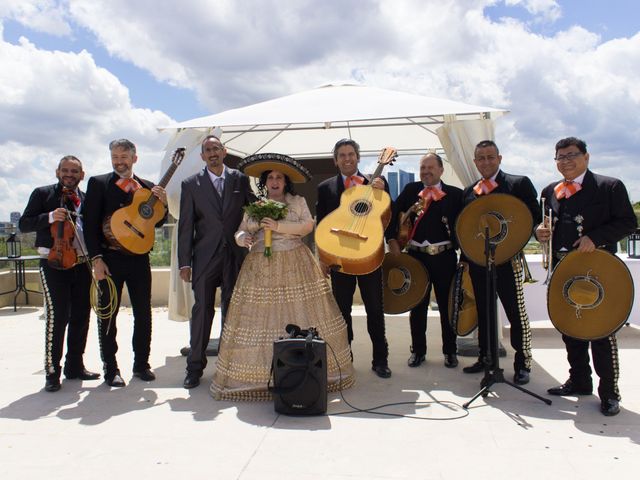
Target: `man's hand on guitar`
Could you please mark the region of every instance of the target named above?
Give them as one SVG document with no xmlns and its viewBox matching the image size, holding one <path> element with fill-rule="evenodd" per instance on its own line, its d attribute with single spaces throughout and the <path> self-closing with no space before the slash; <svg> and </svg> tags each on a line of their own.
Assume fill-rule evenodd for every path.
<svg viewBox="0 0 640 480">
<path fill-rule="evenodd" d="M 374 188 L 384 190 L 385 186 L 384 181 L 381 177 L 377 177 L 372 180 L 371 185 Z"/>
<path fill-rule="evenodd" d="M 109 269 L 107 265 L 101 257 L 97 257 L 92 260 L 93 271 L 95 276 L 96 280 L 100 281 L 106 279 L 106 277 L 110 275 Z"/>
<path fill-rule="evenodd" d="M 182 268 L 179 270 L 179 274 L 182 280 L 187 283 L 191 282 L 191 268 L 189 267 L 184 267 L 186 268 Z"/>
<path fill-rule="evenodd" d="M 155 185 L 151 190 L 154 195 L 166 206 L 167 206 L 167 196 L 166 192 L 164 188 L 158 185 Z"/>
</svg>

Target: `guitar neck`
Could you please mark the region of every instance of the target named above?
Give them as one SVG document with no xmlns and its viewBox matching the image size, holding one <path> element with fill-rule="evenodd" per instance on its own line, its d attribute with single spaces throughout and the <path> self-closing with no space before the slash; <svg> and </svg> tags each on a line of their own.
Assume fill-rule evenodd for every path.
<svg viewBox="0 0 640 480">
<path fill-rule="evenodd" d="M 158 184 L 160 186 L 164 189 L 169 182 L 176 170 L 178 165 L 174 164 L 173 162 L 160 180 Z"/>
<path fill-rule="evenodd" d="M 373 174 L 372 175 L 371 180 L 380 177 L 384 168 L 385 164 L 381 163 L 378 163 L 377 167 Z"/>
</svg>

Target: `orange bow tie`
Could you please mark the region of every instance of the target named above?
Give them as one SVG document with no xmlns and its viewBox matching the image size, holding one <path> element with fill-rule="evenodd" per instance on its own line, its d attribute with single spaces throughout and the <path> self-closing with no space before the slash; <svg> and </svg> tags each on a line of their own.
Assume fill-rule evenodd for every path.
<svg viewBox="0 0 640 480">
<path fill-rule="evenodd" d="M 581 184 L 571 181 L 564 181 L 557 184 L 554 188 L 555 195 L 558 200 L 564 198 L 568 199 L 569 198 L 576 193 L 582 189 Z"/>
<path fill-rule="evenodd" d="M 355 185 L 359 185 L 363 184 L 364 180 L 360 177 L 356 175 L 351 175 L 353 176 L 346 177 L 344 183 L 345 189 Z"/>
<path fill-rule="evenodd" d="M 446 194 L 444 191 L 434 186 L 427 186 L 417 195 L 425 200 L 432 201 L 438 201 L 442 199 Z"/>
<path fill-rule="evenodd" d="M 116 181 L 116 185 L 120 188 L 126 193 L 133 192 L 143 187 L 139 184 L 136 180 L 132 178 L 121 178 Z"/>
<path fill-rule="evenodd" d="M 475 193 L 479 196 L 484 194 L 488 194 L 496 188 L 497 188 L 498 184 L 495 180 L 487 179 L 482 179 L 475 185 L 473 189 Z"/>
</svg>

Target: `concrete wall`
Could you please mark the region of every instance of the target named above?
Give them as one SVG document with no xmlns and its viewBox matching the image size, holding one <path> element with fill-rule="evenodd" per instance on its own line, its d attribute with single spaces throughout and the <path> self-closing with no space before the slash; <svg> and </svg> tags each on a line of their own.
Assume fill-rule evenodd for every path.
<svg viewBox="0 0 640 480">
<path fill-rule="evenodd" d="M 168 305 L 169 282 L 170 268 L 154 268 L 152 272 L 153 276 L 152 285 L 152 306 L 157 307 Z M 15 288 L 15 275 L 13 271 L 3 270 L 0 274 L 0 292 L 4 292 Z M 26 271 L 25 278 L 28 289 L 33 290 L 42 291 L 42 289 L 39 272 L 35 269 L 30 269 Z M 5 294 L 0 297 L 0 307 L 13 305 L 14 294 Z M 43 305 L 42 295 L 29 293 L 29 304 L 34 306 Z M 125 288 L 122 303 L 126 306 L 130 305 L 127 289 Z M 18 305 L 25 305 L 25 296 L 23 292 L 18 297 Z"/>
<path fill-rule="evenodd" d="M 549 321 L 546 300 L 546 287 L 543 283 L 546 277 L 546 271 L 541 267 L 541 255 L 527 255 L 528 262 L 533 278 L 538 280 L 537 283 L 525 285 L 524 290 L 528 314 L 531 321 Z M 153 268 L 152 299 L 152 306 L 168 306 L 170 268 Z M 630 270 L 633 277 L 636 288 L 640 288 L 640 259 L 629 259 L 626 254 L 619 256 L 625 263 Z M 0 293 L 15 288 L 15 276 L 13 271 L 3 270 L 0 274 Z M 41 291 L 40 277 L 37 270 L 32 269 L 26 271 L 26 281 L 28 289 Z M 633 309 L 629 318 L 629 322 L 640 326 L 640 302 L 635 302 Z M 13 294 L 0 295 L 0 307 L 4 306 L 13 305 Z M 42 295 L 29 294 L 29 305 L 42 305 Z M 124 288 L 123 305 L 130 306 L 128 294 Z M 18 305 L 25 305 L 25 297 L 22 292 L 18 298 Z M 355 304 L 362 303 L 357 289 L 356 289 Z M 500 317 L 506 325 L 506 317 L 500 306 Z"/>
</svg>

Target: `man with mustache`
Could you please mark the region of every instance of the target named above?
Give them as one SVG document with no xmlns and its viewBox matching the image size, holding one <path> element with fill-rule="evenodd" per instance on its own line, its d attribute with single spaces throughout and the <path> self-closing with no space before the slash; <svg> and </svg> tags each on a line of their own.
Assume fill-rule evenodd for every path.
<svg viewBox="0 0 640 480">
<path fill-rule="evenodd" d="M 18 225 L 22 232 L 36 232 L 35 245 L 41 257 L 39 270 L 43 287 L 46 325 L 45 334 L 45 392 L 55 392 L 61 388 L 60 378 L 61 370 L 60 364 L 64 345 L 65 330 L 67 330 L 67 351 L 65 361 L 64 372 L 66 379 L 97 380 L 101 375 L 86 370 L 83 360 L 89 326 L 90 312 L 89 290 L 91 282 L 91 274 L 87 266 L 86 250 L 84 246 L 81 215 L 83 211 L 85 194 L 79 188 L 79 184 L 85 178 L 81 161 L 76 156 L 68 155 L 61 159 L 56 170 L 57 184 L 36 188 L 33 192 Z M 77 263 L 70 268 L 64 269 L 52 268 L 47 259 L 54 242 L 51 230 L 52 223 L 70 221 L 75 224 L 75 242 Z"/>
<path fill-rule="evenodd" d="M 456 248 L 457 244 L 454 233 L 455 221 L 461 209 L 462 189 L 445 184 L 440 180 L 445 168 L 442 159 L 437 153 L 428 153 L 420 159 L 420 181 L 407 184 L 394 203 L 394 210 L 392 231 L 396 237 L 399 227 L 397 220 L 401 212 L 407 212 L 419 201 L 421 210 L 413 214 L 413 228 L 409 235 L 407 247 L 408 253 L 422 263 L 429 275 L 430 285 L 423 300 L 410 311 L 411 344 L 411 355 L 408 360 L 409 367 L 417 367 L 425 361 L 427 346 L 426 338 L 427 316 L 432 284 L 434 289 L 440 317 L 442 337 L 442 352 L 444 356 L 444 365 L 448 368 L 454 368 L 458 365 L 456 335 L 449 322 L 448 313 L 448 300 L 450 287 L 455 274 L 457 262 Z M 389 242 L 391 253 L 400 254 L 398 242 Z"/>
</svg>

